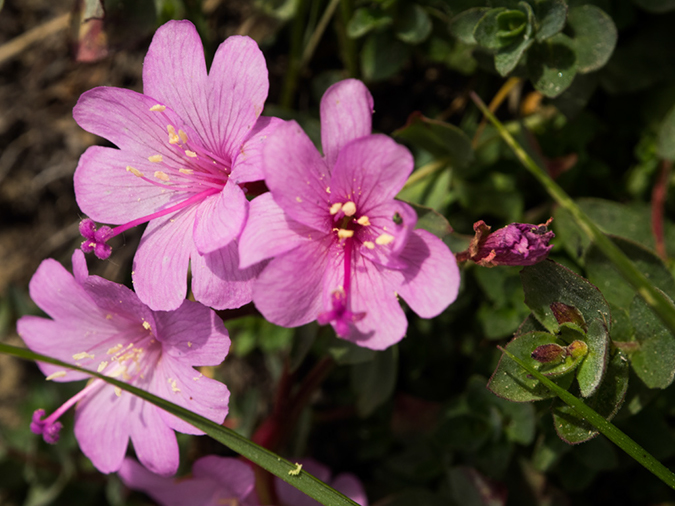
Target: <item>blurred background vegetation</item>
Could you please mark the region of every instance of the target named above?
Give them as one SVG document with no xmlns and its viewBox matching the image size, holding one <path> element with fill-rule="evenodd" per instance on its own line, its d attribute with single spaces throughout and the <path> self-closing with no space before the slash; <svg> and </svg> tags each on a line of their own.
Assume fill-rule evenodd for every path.
<svg viewBox="0 0 675 506">
<path fill-rule="evenodd" d="M 296 119 L 318 143 L 318 103 L 327 86 L 348 76 L 364 80 L 375 98 L 374 130 L 392 135 L 414 152 L 417 169 L 399 197 L 419 205 L 426 226 L 442 236 L 455 252 L 465 249 L 478 219 L 496 228 L 512 222 L 542 223 L 555 215 L 552 258 L 602 287 L 608 274 L 576 229 L 523 168 L 469 100 L 473 90 L 494 109 L 523 146 L 605 231 L 641 244 L 640 254 L 662 280 L 673 275 L 675 201 L 665 198 L 674 181 L 669 161 L 675 157 L 675 0 L 527 0 L 248 0 L 0 0 L 0 340 L 20 345 L 14 324 L 19 316 L 39 313 L 28 297 L 27 283 L 42 259 L 53 256 L 69 268 L 71 251 L 79 246 L 78 224 L 82 216 L 74 200 L 72 177 L 80 154 L 91 144 L 105 142 L 77 127 L 71 111 L 81 93 L 95 86 L 119 86 L 142 92 L 142 61 L 156 27 L 170 19 L 189 18 L 200 30 L 208 60 L 225 37 L 241 33 L 256 39 L 267 59 L 271 89 L 264 114 Z M 517 267 L 482 268 L 466 265 L 459 300 L 435 320 L 421 320 L 409 311 L 409 335 L 398 345 L 378 354 L 337 340 L 330 328 L 281 329 L 263 321 L 252 306 L 222 313 L 234 343 L 225 364 L 202 371 L 225 382 L 232 392 L 229 426 L 292 459 L 310 455 L 338 472 L 353 471 L 363 480 L 372 505 L 391 506 L 596 505 L 675 505 L 670 490 L 601 436 L 574 447 L 559 440 L 551 420 L 551 400 L 512 404 L 484 388 L 501 355 L 495 345 L 507 343 L 529 313 Z M 77 448 L 68 416 L 59 445 L 49 446 L 27 429 L 32 411 L 42 406 L 49 412 L 81 388 L 77 385 L 47 383 L 35 366 L 0 355 L 0 505 L 151 505 L 146 496 L 125 489 L 117 477 L 99 474 Z M 642 374 L 631 369 L 628 390 L 614 422 L 666 465 L 675 466 L 675 397 L 670 370 L 661 384 L 646 384 Z M 132 259 L 142 230 L 130 230 L 120 237 L 110 261 L 90 260 L 92 273 L 129 285 Z M 180 436 L 183 475 L 200 455 L 232 453 L 207 438 Z M 615 343 L 635 341 L 635 330 L 628 325 L 625 336 L 611 335 Z M 273 426 L 273 439 L 257 429 Z M 621 303 L 610 301 L 616 319 Z M 453 226 L 450 235 L 440 214 Z"/>
</svg>

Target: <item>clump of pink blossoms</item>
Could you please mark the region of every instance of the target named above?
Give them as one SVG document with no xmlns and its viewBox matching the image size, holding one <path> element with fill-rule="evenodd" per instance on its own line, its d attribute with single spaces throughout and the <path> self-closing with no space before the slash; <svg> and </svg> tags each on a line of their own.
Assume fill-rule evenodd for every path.
<svg viewBox="0 0 675 506">
<path fill-rule="evenodd" d="M 89 276 L 83 252 L 76 250 L 73 255 L 73 276 L 53 259 L 43 261 L 30 282 L 30 296 L 52 319 L 24 315 L 17 323 L 17 331 L 29 348 L 37 352 L 126 382 L 180 405 L 217 423 L 222 423 L 228 411 L 229 392 L 226 386 L 199 373 L 192 366 L 218 365 L 225 359 L 230 343 L 227 331 L 215 312 L 198 303 L 185 300 L 177 310 L 169 312 L 152 311 L 128 288 L 96 276 Z M 57 442 L 61 424 L 57 419 L 76 402 L 74 433 L 83 452 L 101 472 L 110 473 L 120 469 L 130 438 L 140 462 L 153 472 L 164 475 L 175 474 L 179 463 L 178 447 L 174 430 L 190 434 L 203 434 L 198 429 L 153 405 L 96 378 L 47 418 L 43 410 L 36 410 L 30 428 L 50 443 Z M 37 363 L 49 380 L 64 382 L 88 379 L 87 374 L 44 363 Z"/>
<path fill-rule="evenodd" d="M 430 318 L 439 314 L 457 297 L 459 273 L 454 256 L 442 241 L 424 230 L 415 230 L 416 214 L 410 206 L 394 199 L 413 170 L 414 162 L 410 152 L 387 136 L 371 135 L 372 97 L 363 83 L 356 80 L 345 80 L 330 87 L 321 100 L 321 134 L 324 156 L 320 154 L 307 136 L 294 121 L 284 123 L 271 133 L 262 149 L 263 169 L 269 192 L 252 200 L 248 221 L 240 240 L 240 267 L 246 268 L 266 259 L 272 258 L 254 283 L 252 300 L 266 319 L 281 326 L 294 327 L 316 320 L 323 324 L 330 323 L 339 336 L 373 349 L 383 349 L 403 338 L 407 328 L 407 319 L 398 301 L 400 295 L 419 316 Z"/>
<path fill-rule="evenodd" d="M 162 506 L 260 506 L 254 489 L 255 479 L 253 471 L 249 465 L 237 459 L 209 455 L 199 459 L 193 464 L 191 477 L 178 479 L 163 477 L 152 473 L 130 458 L 125 459 L 118 474 L 127 487 L 145 492 Z"/>
<path fill-rule="evenodd" d="M 180 306 L 186 294 L 188 265 L 191 261 L 192 290 L 197 300 L 217 309 L 238 307 L 251 301 L 251 281 L 260 269 L 256 267 L 239 271 L 237 240 L 246 220 L 248 208 L 244 184 L 263 179 L 260 167 L 260 148 L 266 136 L 280 120 L 260 117 L 268 92 L 268 76 L 263 54 L 251 38 L 239 36 L 229 37 L 217 50 L 209 74 L 206 68 L 202 44 L 195 28 L 189 21 L 170 21 L 156 31 L 144 62 L 142 94 L 127 89 L 100 87 L 84 92 L 74 110 L 74 117 L 81 127 L 112 142 L 120 149 L 92 146 L 82 155 L 75 174 L 75 189 L 78 206 L 91 218 L 83 221 L 79 229 L 84 236 L 83 249 L 105 259 L 110 255 L 109 239 L 137 225 L 149 222 L 135 256 L 132 276 L 136 292 L 142 301 L 155 310 L 171 310 Z M 115 228 L 103 227 L 97 231 L 92 220 L 121 225 Z"/>
</svg>

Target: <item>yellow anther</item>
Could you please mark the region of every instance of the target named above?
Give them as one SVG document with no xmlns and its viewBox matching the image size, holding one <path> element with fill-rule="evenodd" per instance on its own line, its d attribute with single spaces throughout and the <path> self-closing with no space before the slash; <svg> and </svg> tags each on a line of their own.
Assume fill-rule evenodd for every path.
<svg viewBox="0 0 675 506">
<path fill-rule="evenodd" d="M 353 216 L 356 212 L 356 206 L 354 202 L 350 201 L 348 201 L 342 206 L 342 210 L 346 216 Z"/>
<path fill-rule="evenodd" d="M 108 363 L 107 361 L 103 361 L 98 365 L 97 372 L 101 373 L 106 367 L 107 367 Z"/>
<path fill-rule="evenodd" d="M 192 347 L 192 342 L 188 341 L 187 345 L 188 345 L 189 348 Z"/>
<path fill-rule="evenodd" d="M 369 218 L 365 215 L 362 215 L 357 221 L 358 224 L 364 226 L 369 226 L 370 224 Z"/>
<path fill-rule="evenodd" d="M 188 139 L 187 134 L 181 129 L 179 129 L 178 133 L 183 143 L 187 143 Z"/>
<path fill-rule="evenodd" d="M 136 176 L 138 177 L 142 177 L 143 175 L 143 173 L 133 167 L 129 166 L 127 166 L 126 169 L 126 171 L 130 172 Z"/>
<path fill-rule="evenodd" d="M 75 360 L 78 361 L 83 359 L 88 358 L 94 359 L 94 355 L 90 355 L 89 353 L 85 352 L 82 352 L 75 354 L 71 357 Z"/>
<path fill-rule="evenodd" d="M 340 239 L 344 239 L 352 237 L 354 234 L 354 230 L 340 229 L 338 231 L 338 236 Z"/>
<path fill-rule="evenodd" d="M 330 208 L 330 214 L 333 215 L 337 214 L 342 208 L 342 204 L 340 203 L 334 203 Z"/>
<path fill-rule="evenodd" d="M 185 153 L 188 157 L 195 158 L 197 158 L 197 154 L 194 151 L 186 150 Z"/>
<path fill-rule="evenodd" d="M 178 135 L 174 133 L 173 134 L 169 134 L 169 143 L 172 144 L 178 144 L 180 141 L 180 139 Z"/>
<path fill-rule="evenodd" d="M 301 197 L 297 196 L 296 199 L 297 202 L 299 203 L 303 202 L 302 201 Z"/>
<path fill-rule="evenodd" d="M 394 241 L 395 238 L 391 235 L 386 233 L 384 233 L 379 236 L 375 239 L 376 244 L 381 245 L 387 245 Z"/>
<path fill-rule="evenodd" d="M 117 352 L 123 348 L 123 344 L 120 343 L 113 347 L 106 351 L 108 352 L 105 352 L 109 355 L 115 354 Z"/>
<path fill-rule="evenodd" d="M 54 379 L 59 378 L 66 376 L 67 372 L 65 371 L 58 371 L 46 377 L 46 380 L 49 381 Z"/>
<path fill-rule="evenodd" d="M 161 171 L 157 171 L 153 174 L 155 178 L 165 182 L 168 182 L 170 179 L 168 175 L 165 172 Z"/>
<path fill-rule="evenodd" d="M 181 390 L 177 387 L 177 383 L 176 380 L 173 380 L 171 383 L 171 387 L 173 392 L 175 393 L 179 393 Z"/>
<path fill-rule="evenodd" d="M 331 192 L 330 187 L 326 187 L 326 193 L 330 194 Z"/>
<path fill-rule="evenodd" d="M 120 397 L 122 392 L 121 388 L 116 386 L 117 387 L 114 387 L 115 396 Z"/>
<path fill-rule="evenodd" d="M 169 124 L 168 126 L 167 124 L 167 130 L 169 134 L 169 135 L 176 134 L 175 128 L 174 126 Z"/>
<path fill-rule="evenodd" d="M 179 171 L 179 172 L 183 174 L 190 175 L 194 173 L 195 172 L 191 169 L 180 168 Z"/>
<path fill-rule="evenodd" d="M 148 110 L 155 112 L 162 112 L 166 110 L 166 106 L 158 104 L 154 105 Z"/>
<path fill-rule="evenodd" d="M 371 249 L 371 250 L 375 248 L 375 244 L 373 242 L 369 241 L 364 241 L 363 244 L 367 249 Z"/>
<path fill-rule="evenodd" d="M 163 157 L 161 154 L 157 154 L 149 157 L 148 158 L 149 161 L 155 163 L 159 163 L 163 161 Z"/>
<path fill-rule="evenodd" d="M 145 321 L 143 321 L 142 325 L 146 330 L 150 330 L 151 328 L 151 326 L 149 322 Z"/>
<path fill-rule="evenodd" d="M 113 318 L 112 314 L 107 314 L 106 317 L 107 320 L 111 320 Z"/>
</svg>

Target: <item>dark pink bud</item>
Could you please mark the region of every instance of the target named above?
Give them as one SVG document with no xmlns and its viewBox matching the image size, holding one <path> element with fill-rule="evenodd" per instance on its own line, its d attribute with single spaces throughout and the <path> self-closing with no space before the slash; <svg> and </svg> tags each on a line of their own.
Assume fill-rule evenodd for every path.
<svg viewBox="0 0 675 506">
<path fill-rule="evenodd" d="M 482 266 L 491 267 L 498 265 L 532 265 L 546 258 L 552 246 L 548 244 L 555 234 L 548 230 L 550 219 L 544 224 L 537 225 L 518 223 L 512 223 L 490 234 L 490 228 L 482 220 L 474 224 L 475 236 L 467 250 L 456 255 L 459 261 L 471 260 Z"/>
<path fill-rule="evenodd" d="M 41 419 L 45 416 L 45 412 L 43 409 L 39 409 L 34 412 L 30 426 L 31 431 L 35 434 L 43 436 L 44 441 L 50 444 L 56 444 L 59 439 L 59 433 L 62 428 L 62 424 L 57 421 L 52 421 L 50 416 L 44 420 Z"/>
<path fill-rule="evenodd" d="M 588 330 L 582 314 L 574 306 L 570 306 L 560 302 L 555 302 L 550 305 L 550 307 L 559 325 L 560 324 L 567 323 L 571 323 L 575 324 L 585 331 Z"/>
<path fill-rule="evenodd" d="M 110 256 L 112 248 L 105 242 L 114 235 L 113 230 L 107 226 L 103 226 L 97 230 L 93 220 L 86 218 L 80 222 L 79 227 L 80 234 L 86 239 L 81 245 L 81 249 L 86 253 L 94 252 L 97 257 L 104 260 Z"/>
<path fill-rule="evenodd" d="M 555 343 L 552 343 L 539 346 L 531 353 L 531 357 L 535 360 L 541 363 L 548 363 L 556 361 L 560 361 L 565 357 L 567 353 L 565 348 Z"/>
</svg>

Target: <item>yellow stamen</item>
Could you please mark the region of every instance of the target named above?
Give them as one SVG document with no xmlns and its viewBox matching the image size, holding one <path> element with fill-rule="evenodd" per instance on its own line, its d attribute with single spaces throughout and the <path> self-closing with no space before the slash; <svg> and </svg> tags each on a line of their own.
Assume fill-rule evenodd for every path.
<svg viewBox="0 0 675 506">
<path fill-rule="evenodd" d="M 94 359 L 94 355 L 90 355 L 89 353 L 85 352 L 82 352 L 75 354 L 72 358 L 77 361 L 81 360 L 85 358 L 89 358 Z"/>
<path fill-rule="evenodd" d="M 148 110 L 155 112 L 162 112 L 166 110 L 166 106 L 158 104 L 154 105 Z"/>
<path fill-rule="evenodd" d="M 192 342 L 188 341 L 188 344 L 187 342 L 188 347 L 192 347 Z"/>
<path fill-rule="evenodd" d="M 353 216 L 356 212 L 356 206 L 354 202 L 350 201 L 348 201 L 342 206 L 342 210 L 346 216 Z"/>
<path fill-rule="evenodd" d="M 151 328 L 150 322 L 144 321 L 142 325 L 146 330 L 150 330 Z"/>
<path fill-rule="evenodd" d="M 330 187 L 326 187 L 326 191 L 329 195 L 331 192 Z"/>
<path fill-rule="evenodd" d="M 154 177 L 162 181 L 167 182 L 170 180 L 169 176 L 165 173 L 162 171 L 157 171 L 154 173 Z"/>
<path fill-rule="evenodd" d="M 183 174 L 190 175 L 194 173 L 195 172 L 191 169 L 180 168 L 179 171 L 179 172 Z"/>
<path fill-rule="evenodd" d="M 195 158 L 197 157 L 197 155 L 194 151 L 186 150 L 185 153 L 188 157 Z"/>
<path fill-rule="evenodd" d="M 301 197 L 297 196 L 296 199 L 297 202 L 299 203 L 303 202 L 302 201 Z"/>
<path fill-rule="evenodd" d="M 109 355 L 111 355 L 117 352 L 123 348 L 123 344 L 117 344 L 117 345 L 109 349 L 106 353 Z"/>
<path fill-rule="evenodd" d="M 111 320 L 113 318 L 112 314 L 107 314 L 106 317 L 107 320 Z"/>
<path fill-rule="evenodd" d="M 100 373 L 107 367 L 108 363 L 107 361 L 102 361 L 99 365 L 96 371 Z"/>
<path fill-rule="evenodd" d="M 126 170 L 131 173 L 138 177 L 142 177 L 143 175 L 143 173 L 133 167 L 127 165 Z"/>
<path fill-rule="evenodd" d="M 379 236 L 375 239 L 376 244 L 381 245 L 387 245 L 394 241 L 395 238 L 391 235 L 386 233 L 384 233 Z"/>
<path fill-rule="evenodd" d="M 46 377 L 47 382 L 48 381 L 58 378 L 64 377 L 67 373 L 66 371 L 58 371 Z"/>
<path fill-rule="evenodd" d="M 180 128 L 178 133 L 183 143 L 187 143 L 188 139 L 187 134 L 181 129 Z"/>
<path fill-rule="evenodd" d="M 340 203 L 334 203 L 330 208 L 330 214 L 333 215 L 337 214 L 342 208 L 342 204 Z"/>
<path fill-rule="evenodd" d="M 171 383 L 171 387 L 173 392 L 175 393 L 179 393 L 181 391 L 177 386 L 176 380 L 173 380 Z"/>
<path fill-rule="evenodd" d="M 340 229 L 338 231 L 338 236 L 340 239 L 344 239 L 352 237 L 354 234 L 354 230 Z"/>
<path fill-rule="evenodd" d="M 363 244 L 367 249 L 371 249 L 371 250 L 375 248 L 375 244 L 373 242 L 369 241 L 364 241 Z"/>
<path fill-rule="evenodd" d="M 149 157 L 148 158 L 149 161 L 155 163 L 159 163 L 163 161 L 163 158 L 161 154 L 157 154 Z"/>
<path fill-rule="evenodd" d="M 120 387 L 114 387 L 114 391 L 116 396 L 119 397 L 121 396 L 122 391 Z"/>
<path fill-rule="evenodd" d="M 180 142 L 180 140 L 179 136 L 174 133 L 173 134 L 169 134 L 169 143 L 172 144 L 176 144 Z"/>
<path fill-rule="evenodd" d="M 369 218 L 365 215 L 362 215 L 357 221 L 358 224 L 364 226 L 369 226 L 370 224 Z"/>
</svg>

